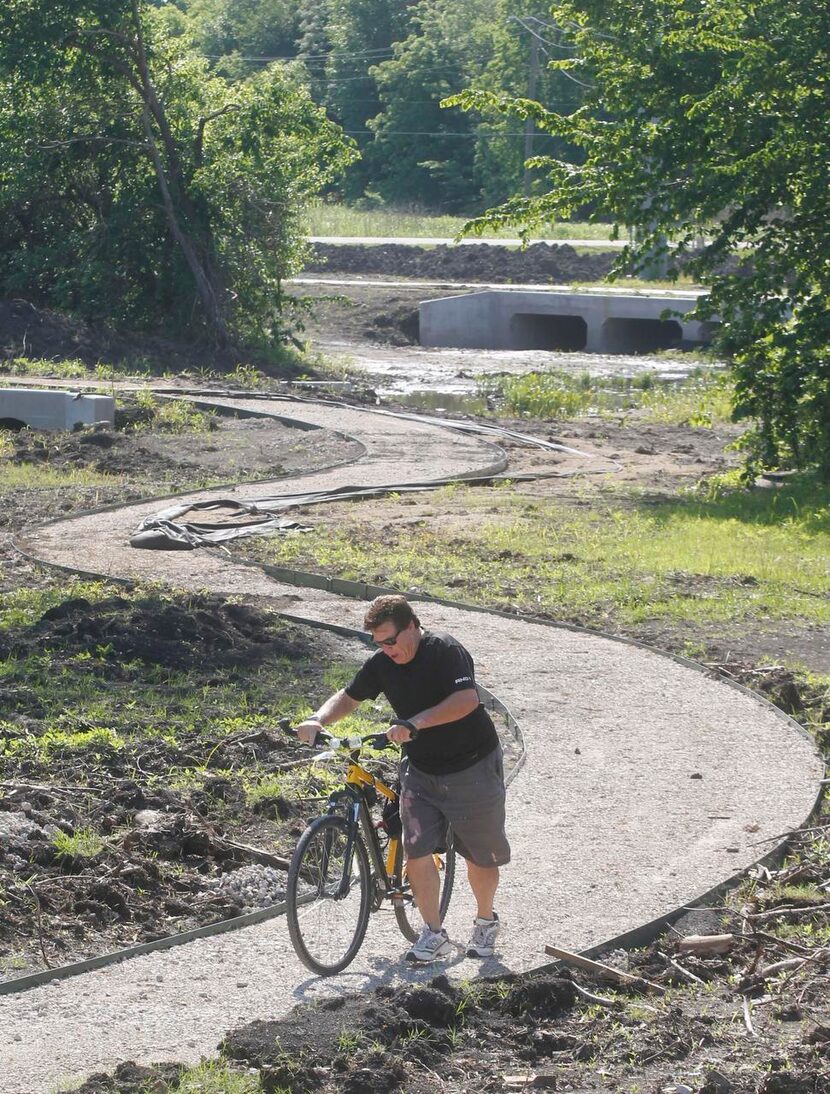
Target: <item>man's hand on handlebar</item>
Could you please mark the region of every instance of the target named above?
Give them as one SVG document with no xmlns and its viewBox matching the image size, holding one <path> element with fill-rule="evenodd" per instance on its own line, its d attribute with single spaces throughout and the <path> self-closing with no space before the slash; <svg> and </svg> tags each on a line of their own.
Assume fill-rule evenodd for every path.
<svg viewBox="0 0 830 1094">
<path fill-rule="evenodd" d="M 417 733 L 417 728 L 412 722 L 405 719 L 393 719 L 387 732 L 388 739 L 398 745 L 412 741 Z"/>
<path fill-rule="evenodd" d="M 296 725 L 295 728 L 298 738 L 303 744 L 312 745 L 315 743 L 317 736 L 323 729 L 322 723 L 316 719 L 310 718 Z"/>
</svg>

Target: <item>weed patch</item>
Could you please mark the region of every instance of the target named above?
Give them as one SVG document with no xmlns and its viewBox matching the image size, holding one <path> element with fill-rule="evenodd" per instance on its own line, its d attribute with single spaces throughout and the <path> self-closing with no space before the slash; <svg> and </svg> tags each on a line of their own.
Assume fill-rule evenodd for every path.
<svg viewBox="0 0 830 1094">
<path fill-rule="evenodd" d="M 629 378 L 594 377 L 587 373 L 578 376 L 555 370 L 489 379 L 481 385 L 482 393 L 514 416 L 545 420 L 577 418 L 589 414 L 612 416 L 633 412 L 639 422 L 707 427 L 730 420 L 732 407 L 730 377 L 726 372 L 699 369 L 681 382 L 658 379 L 652 372 Z"/>
</svg>

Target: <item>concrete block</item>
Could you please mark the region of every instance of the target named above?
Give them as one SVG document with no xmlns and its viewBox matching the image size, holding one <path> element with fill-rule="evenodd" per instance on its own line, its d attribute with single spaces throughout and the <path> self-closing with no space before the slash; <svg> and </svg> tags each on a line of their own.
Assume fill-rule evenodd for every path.
<svg viewBox="0 0 830 1094">
<path fill-rule="evenodd" d="M 4 419 L 20 422 L 32 428 L 47 430 L 71 430 L 77 425 L 91 425 L 102 422 L 114 426 L 114 397 L 48 389 L 0 388 L 0 422 Z"/>
</svg>

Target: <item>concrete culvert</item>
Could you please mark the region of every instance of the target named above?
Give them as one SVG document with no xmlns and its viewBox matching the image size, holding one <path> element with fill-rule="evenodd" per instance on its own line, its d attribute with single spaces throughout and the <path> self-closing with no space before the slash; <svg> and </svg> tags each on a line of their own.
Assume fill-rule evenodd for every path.
<svg viewBox="0 0 830 1094">
<path fill-rule="evenodd" d="M 548 315 L 517 313 L 510 318 L 510 336 L 511 348 L 521 350 L 579 351 L 585 349 L 587 341 L 587 323 L 582 317 L 570 315 Z"/>
<path fill-rule="evenodd" d="M 682 339 L 682 330 L 679 321 L 641 318 L 609 318 L 602 325 L 602 353 L 639 354 L 650 353 L 658 350 L 678 347 Z"/>
</svg>

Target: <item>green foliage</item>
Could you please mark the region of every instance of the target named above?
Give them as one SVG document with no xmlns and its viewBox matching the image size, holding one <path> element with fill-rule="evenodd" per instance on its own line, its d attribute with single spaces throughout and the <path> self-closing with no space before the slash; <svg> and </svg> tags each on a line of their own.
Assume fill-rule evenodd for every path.
<svg viewBox="0 0 830 1094">
<path fill-rule="evenodd" d="M 335 177 L 352 155 L 340 134 L 297 81 L 275 64 L 236 83 L 213 72 L 188 39 L 186 23 L 172 5 L 160 7 L 145 0 L 63 0 L 11 0 L 0 9 L 0 291 L 21 293 L 84 318 L 152 327 L 163 322 L 226 342 L 240 337 L 276 342 L 282 338 L 283 279 L 300 268 L 304 252 L 298 218 L 302 205 Z"/>
<path fill-rule="evenodd" d="M 84 859 L 94 858 L 102 852 L 106 845 L 104 840 L 91 828 L 81 828 L 71 835 L 61 831 L 56 832 L 51 841 L 59 858 Z"/>
<path fill-rule="evenodd" d="M 490 108 L 473 117 L 456 108 L 445 109 L 445 99 L 466 86 L 516 94 L 526 93 L 530 55 L 536 31 L 529 5 L 519 0 L 421 0 L 409 9 L 410 34 L 395 45 L 395 55 L 371 68 L 382 109 L 366 123 L 375 140 L 363 150 L 371 172 L 371 185 L 385 202 L 412 203 L 444 210 L 480 208 L 517 188 L 522 182 L 525 136 L 522 128 Z M 536 75 L 538 93 L 547 101 L 577 105 L 581 90 L 559 74 L 540 69 Z M 537 138 L 548 150 L 555 144 L 550 136 L 542 134 Z"/>
<path fill-rule="evenodd" d="M 472 225 L 473 230 L 516 222 L 525 230 L 552 219 L 566 219 L 583 210 L 637 230 L 638 245 L 624 251 L 617 269 L 635 273 L 666 266 L 669 277 L 682 268 L 711 286 L 697 314 L 721 319 L 719 343 L 734 358 L 737 418 L 751 420 L 746 474 L 771 466 L 815 467 L 830 479 L 830 252 L 825 226 L 830 218 L 828 98 L 829 11 L 821 0 L 762 0 L 753 6 L 732 0 L 713 5 L 696 0 L 567 0 L 553 7 L 554 25 L 567 39 L 553 66 L 582 84 L 585 98 L 579 110 L 563 111 L 503 95 L 471 92 L 449 101 L 470 109 L 499 109 L 535 124 L 579 151 L 577 155 L 540 160 L 549 177 L 547 193 L 529 199 L 514 198 Z"/>
<path fill-rule="evenodd" d="M 152 418 L 138 423 L 132 431 L 139 432 L 143 431 L 152 432 L 161 430 L 173 433 L 207 433 L 217 429 L 216 416 L 213 412 L 200 409 L 192 402 L 182 399 L 160 398 L 147 389 L 136 393 L 136 402 L 142 407 L 152 412 Z"/>
<path fill-rule="evenodd" d="M 294 54 L 296 40 L 300 32 L 300 15 L 297 4 L 288 0 L 188 0 L 184 5 L 194 43 L 202 54 L 217 62 L 217 67 L 228 73 L 246 74 L 260 67 L 250 58 L 285 57 Z"/>
<path fill-rule="evenodd" d="M 507 410 L 517 415 L 542 419 L 559 418 L 572 418 L 587 411 L 593 404 L 592 392 L 581 386 L 570 374 L 554 372 L 539 373 L 535 372 L 520 376 L 502 378 L 498 385 Z"/>
<path fill-rule="evenodd" d="M 320 5 L 304 0 L 292 5 L 283 0 L 181 0 L 189 36 L 216 71 L 232 79 L 245 79 L 275 56 L 297 60 L 292 70 L 302 72 L 312 94 L 358 143 L 363 157 L 348 169 L 341 189 L 347 200 L 368 204 L 415 205 L 469 211 L 504 198 L 522 183 L 526 138 L 523 127 L 493 111 L 476 118 L 441 109 L 441 99 L 468 86 L 524 95 L 531 83 L 540 99 L 553 106 L 578 105 L 583 90 L 572 79 L 539 63 L 550 45 L 544 23 L 528 0 L 415 0 L 404 5 L 397 0 L 328 0 Z M 561 140 L 540 132 L 532 149 L 568 151 Z"/>
<path fill-rule="evenodd" d="M 82 361 L 74 359 L 67 359 L 59 361 L 38 359 L 32 359 L 19 357 L 0 362 L 0 373 L 7 373 L 13 375 L 51 376 L 68 379 L 86 377 L 89 373 L 89 369 Z"/>
</svg>

